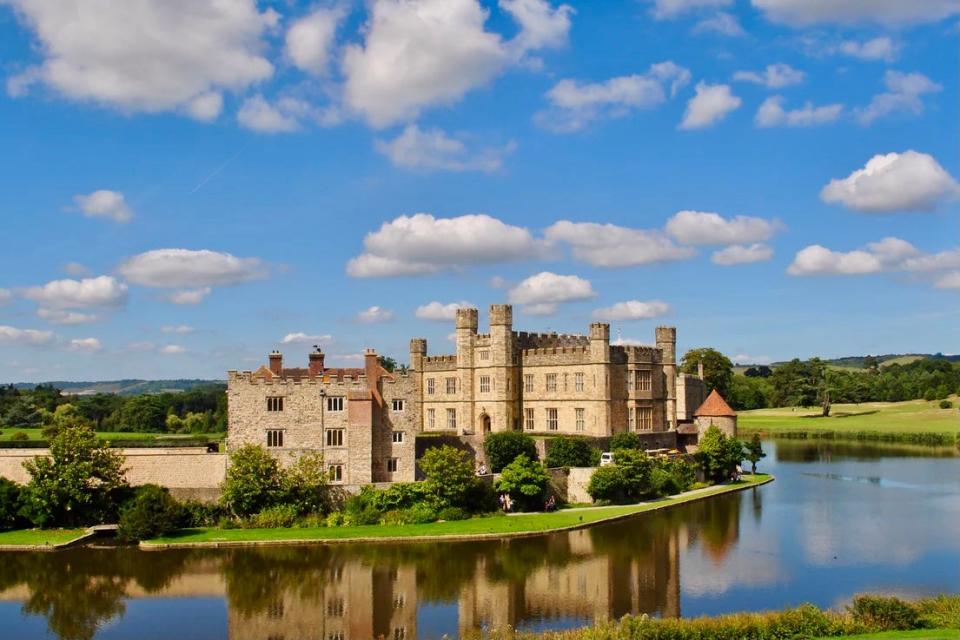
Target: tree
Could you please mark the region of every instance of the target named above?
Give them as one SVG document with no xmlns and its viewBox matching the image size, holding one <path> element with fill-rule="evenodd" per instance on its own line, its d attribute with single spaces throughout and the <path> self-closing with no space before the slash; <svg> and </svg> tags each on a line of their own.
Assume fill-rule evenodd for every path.
<svg viewBox="0 0 960 640">
<path fill-rule="evenodd" d="M 625 482 L 626 497 L 633 502 L 653 493 L 650 480 L 653 467 L 653 460 L 643 451 L 632 449 L 621 449 L 614 452 L 614 464 L 622 469 Z"/>
<path fill-rule="evenodd" d="M 470 497 L 476 493 L 479 480 L 474 476 L 473 461 L 468 453 L 448 445 L 428 449 L 423 455 L 420 461 L 420 467 L 426 476 L 425 485 L 427 493 L 433 500 L 438 509 L 450 506 L 457 506 L 469 509 L 476 506 L 468 504 Z"/>
<path fill-rule="evenodd" d="M 768 454 L 763 451 L 759 433 L 754 433 L 751 439 L 745 448 L 745 458 L 752 464 L 752 473 L 756 474 L 757 463 Z"/>
<path fill-rule="evenodd" d="M 548 468 L 569 467 L 584 467 L 595 466 L 599 461 L 599 452 L 592 448 L 587 440 L 583 438 L 561 436 L 553 439 L 550 443 L 545 463 Z"/>
<path fill-rule="evenodd" d="M 641 439 L 637 433 L 630 431 L 616 433 L 611 439 L 609 445 L 611 451 L 615 451 L 618 449 L 639 449 L 641 445 Z"/>
<path fill-rule="evenodd" d="M 31 399 L 21 396 L 11 403 L 9 408 L 3 417 L 3 425 L 13 428 L 34 428 L 41 425 L 41 416 L 36 406 Z"/>
<path fill-rule="evenodd" d="M 616 465 L 599 466 L 593 473 L 587 488 L 587 492 L 595 502 L 610 502 L 617 503 L 626 501 L 626 481 L 621 468 Z"/>
<path fill-rule="evenodd" d="M 700 439 L 695 457 L 697 462 L 703 470 L 706 477 L 715 482 L 720 482 L 729 478 L 743 458 L 743 444 L 738 440 L 727 436 L 715 425 L 711 425 Z"/>
<path fill-rule="evenodd" d="M 329 498 L 328 473 L 324 466 L 322 454 L 317 453 L 309 453 L 302 456 L 292 465 L 283 472 L 284 501 L 294 507 L 300 515 L 319 514 L 326 512 L 329 508 Z"/>
<path fill-rule="evenodd" d="M 99 523 L 112 514 L 117 496 L 127 487 L 123 467 L 123 457 L 99 443 L 93 429 L 82 426 L 71 426 L 60 431 L 50 442 L 50 456 L 25 461 L 24 466 L 32 478 L 22 491 L 23 512 L 36 526 L 45 527 L 61 526 L 66 527 Z"/>
<path fill-rule="evenodd" d="M 244 517 L 250 516 L 278 503 L 283 494 L 282 474 L 277 461 L 262 446 L 249 444 L 241 447 L 230 454 L 227 472 L 222 487 L 221 501 L 235 516 Z"/>
<path fill-rule="evenodd" d="M 382 368 L 389 372 L 393 372 L 397 369 L 398 365 L 396 360 L 390 356 L 380 355 L 378 358 L 378 362 Z"/>
<path fill-rule="evenodd" d="M 0 531 L 16 528 L 20 521 L 19 513 L 21 508 L 21 488 L 14 482 L 6 478 L 0 477 Z"/>
<path fill-rule="evenodd" d="M 42 428 L 42 435 L 47 439 L 52 439 L 58 433 L 66 429 L 77 428 L 82 428 L 93 429 L 93 423 L 81 414 L 76 406 L 68 403 L 58 406 L 53 413 L 48 424 Z"/>
<path fill-rule="evenodd" d="M 125 431 L 148 432 L 164 432 L 167 412 L 160 397 L 149 395 L 142 395 L 130 398 L 124 404 L 120 414 L 120 430 Z"/>
<path fill-rule="evenodd" d="M 549 478 L 542 465 L 522 453 L 504 468 L 500 477 L 495 484 L 495 488 L 498 493 L 507 493 L 524 511 L 537 510 L 542 506 L 542 500 L 547 488 Z"/>
<path fill-rule="evenodd" d="M 751 366 L 744 371 L 744 376 L 752 378 L 757 377 L 762 378 L 766 378 L 772 375 L 772 368 L 766 365 L 760 365 L 758 366 Z"/>
<path fill-rule="evenodd" d="M 703 364 L 704 374 L 704 379 L 709 390 L 717 390 L 723 397 L 727 397 L 733 376 L 733 364 L 725 355 L 713 348 L 698 348 L 687 352 L 683 357 L 680 364 L 680 370 L 685 373 L 697 375 L 699 362 Z"/>
<path fill-rule="evenodd" d="M 121 511 L 118 529 L 118 537 L 122 540 L 132 542 L 163 536 L 177 529 L 183 513 L 181 505 L 171 496 L 166 488 L 151 484 L 147 484 L 137 488 L 135 497 L 126 504 Z"/>
<path fill-rule="evenodd" d="M 510 463 L 519 455 L 525 455 L 532 460 L 537 460 L 536 446 L 534 440 L 527 434 L 517 431 L 506 431 L 488 434 L 484 441 L 484 449 L 491 473 L 498 473 Z"/>
</svg>

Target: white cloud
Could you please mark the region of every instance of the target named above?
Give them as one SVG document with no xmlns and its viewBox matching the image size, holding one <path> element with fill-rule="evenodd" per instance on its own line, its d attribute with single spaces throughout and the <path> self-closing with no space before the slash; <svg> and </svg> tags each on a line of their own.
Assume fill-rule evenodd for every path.
<svg viewBox="0 0 960 640">
<path fill-rule="evenodd" d="M 596 296 L 589 281 L 574 275 L 560 275 L 550 272 L 541 272 L 525 279 L 508 291 L 508 301 L 514 304 L 524 305 L 523 312 L 532 315 L 549 315 L 555 312 L 559 303 L 590 299 Z"/>
<path fill-rule="evenodd" d="M 669 312 L 670 308 L 668 304 L 659 300 L 648 301 L 631 300 L 617 303 L 611 306 L 594 310 L 592 314 L 593 319 L 611 321 L 630 321 L 655 318 L 662 316 Z"/>
<path fill-rule="evenodd" d="M 186 353 L 187 349 L 180 345 L 171 344 L 163 346 L 160 350 L 160 353 L 166 355 L 180 355 Z"/>
<path fill-rule="evenodd" d="M 623 117 L 633 110 L 654 108 L 666 101 L 668 93 L 672 97 L 690 81 L 691 74 L 688 70 L 670 61 L 652 64 L 647 73 L 615 77 L 599 83 L 580 83 L 576 80 L 564 79 L 553 86 L 546 94 L 550 107 L 535 114 L 535 120 L 540 126 L 559 133 L 574 132 L 582 129 L 594 120 L 602 118 Z"/>
<path fill-rule="evenodd" d="M 546 48 L 558 48 L 566 45 L 571 24 L 571 16 L 576 12 L 568 5 L 562 4 L 555 8 L 545 0 L 498 0 L 501 9 L 511 15 L 521 28 L 520 34 L 510 44 L 521 52 Z"/>
<path fill-rule="evenodd" d="M 858 275 L 876 273 L 883 271 L 903 269 L 907 261 L 919 255 L 919 251 L 913 245 L 899 238 L 887 237 L 878 242 L 868 244 L 866 248 L 847 252 L 833 251 L 819 245 L 811 245 L 797 253 L 793 262 L 788 269 L 788 274 L 801 276 L 812 275 Z"/>
<path fill-rule="evenodd" d="M 4 305 L 9 304 L 12 299 L 12 293 L 8 290 L 0 287 L 0 306 Z"/>
<path fill-rule="evenodd" d="M 864 23 L 878 23 L 890 26 L 936 21 L 960 13 L 960 4 L 955 0 L 752 0 L 753 5 L 764 13 L 769 20 L 799 27 L 825 23 L 855 24 Z"/>
<path fill-rule="evenodd" d="M 702 19 L 695 24 L 692 30 L 694 34 L 699 34 L 711 32 L 731 37 L 739 37 L 747 34 L 736 17 L 730 13 L 724 12 L 719 12 L 710 17 Z"/>
<path fill-rule="evenodd" d="M 855 171 L 846 178 L 833 180 L 821 190 L 821 199 L 828 203 L 838 203 L 857 211 L 867 213 L 886 213 L 908 211 L 933 211 L 940 203 L 957 198 L 960 193 L 960 186 L 931 155 L 909 150 L 902 153 L 893 153 L 873 156 L 863 168 Z"/>
<path fill-rule="evenodd" d="M 839 118 L 844 108 L 844 104 L 832 104 L 815 107 L 810 101 L 806 102 L 802 108 L 789 110 L 783 108 L 784 98 L 778 95 L 767 98 L 760 106 L 754 118 L 755 123 L 758 127 L 767 128 L 779 126 L 800 127 L 813 126 L 833 122 Z"/>
<path fill-rule="evenodd" d="M 960 290 L 960 271 L 953 271 L 942 276 L 936 280 L 935 285 L 937 288 L 944 289 L 953 289 Z"/>
<path fill-rule="evenodd" d="M 504 157 L 516 149 L 516 144 L 511 142 L 501 147 L 487 147 L 471 151 L 463 141 L 449 136 L 443 130 L 436 128 L 421 130 L 416 124 L 410 124 L 393 140 L 376 140 L 375 145 L 376 150 L 387 157 L 393 165 L 404 168 L 424 171 L 441 170 L 460 172 L 471 171 L 494 172 L 501 168 Z"/>
<path fill-rule="evenodd" d="M 863 125 L 868 125 L 878 119 L 891 114 L 902 112 L 906 112 L 918 115 L 924 111 L 924 105 L 921 97 L 926 94 L 942 91 L 942 86 L 934 82 L 924 75 L 919 73 L 905 73 L 887 70 L 884 77 L 884 83 L 888 91 L 875 95 L 868 106 L 857 110 L 856 114 L 858 122 Z"/>
<path fill-rule="evenodd" d="M 89 337 L 91 338 L 71 339 L 68 346 L 69 350 L 87 353 L 92 353 L 102 350 L 102 343 L 97 338 Z"/>
<path fill-rule="evenodd" d="M 176 334 L 188 334 L 194 332 L 195 330 L 192 326 L 186 325 L 165 325 L 161 327 L 161 332 L 165 333 Z"/>
<path fill-rule="evenodd" d="M 496 263 L 532 257 L 540 251 L 538 245 L 526 229 L 507 224 L 486 214 L 465 215 L 453 218 L 436 218 L 430 214 L 421 213 L 410 216 L 401 216 L 383 224 L 379 230 L 367 234 L 364 239 L 364 253 L 348 262 L 347 273 L 354 277 L 376 277 L 425 274 L 472 264 Z"/>
<path fill-rule="evenodd" d="M 238 123 L 244 127 L 262 133 L 275 133 L 292 132 L 298 130 L 300 125 L 296 117 L 289 113 L 285 113 L 281 107 L 271 104 L 261 95 L 256 95 L 245 100 L 237 114 Z"/>
<path fill-rule="evenodd" d="M 846 40 L 840 43 L 836 50 L 845 55 L 863 60 L 881 60 L 887 62 L 893 62 L 899 56 L 900 46 L 888 36 L 881 36 L 865 41 Z"/>
<path fill-rule="evenodd" d="M 187 107 L 187 113 L 193 118 L 197 120 L 209 122 L 215 120 L 222 113 L 223 101 L 222 94 L 215 92 L 206 92 L 191 100 Z"/>
<path fill-rule="evenodd" d="M 260 14 L 254 0 L 236 0 L 228 2 L 172 2 L 168 0 L 90 0 L 80 3 L 26 0 L 5 0 L 23 23 L 32 29 L 44 61 L 8 81 L 8 91 L 15 96 L 24 93 L 29 85 L 39 81 L 68 98 L 115 106 L 123 110 L 154 112 L 180 110 L 202 119 L 210 119 L 215 98 L 223 90 L 240 90 L 272 76 L 273 66 L 261 53 L 263 32 L 276 23 L 277 15 L 271 9 Z"/>
<path fill-rule="evenodd" d="M 90 270 L 82 264 L 75 262 L 69 262 L 63 267 L 67 274 L 76 277 L 86 276 L 90 274 Z"/>
<path fill-rule="evenodd" d="M 74 202 L 81 213 L 86 217 L 94 217 L 107 218 L 122 223 L 129 221 L 132 217 L 132 213 L 125 201 L 124 195 L 119 192 L 108 190 L 98 190 L 88 194 L 82 194 L 74 196 Z"/>
<path fill-rule="evenodd" d="M 293 332 L 285 335 L 280 342 L 283 344 L 327 344 L 332 342 L 332 336 L 328 334 L 315 335 L 307 334 L 303 332 Z"/>
<path fill-rule="evenodd" d="M 285 55 L 300 69 L 315 76 L 327 73 L 331 51 L 333 47 L 338 24 L 343 17 L 343 11 L 339 9 L 329 9 L 321 8 L 293 22 L 287 31 L 285 39 Z"/>
<path fill-rule="evenodd" d="M 41 307 L 37 311 L 37 316 L 53 324 L 66 325 L 75 325 L 91 323 L 99 320 L 98 316 L 92 314 L 60 309 L 50 309 Z"/>
<path fill-rule="evenodd" d="M 696 254 L 692 248 L 678 246 L 665 234 L 659 231 L 627 228 L 611 224 L 587 223 L 576 223 L 568 221 L 559 221 L 545 230 L 545 237 L 548 243 L 565 243 L 570 246 L 574 257 L 593 266 L 608 267 L 622 267 L 635 266 L 686 259 Z"/>
<path fill-rule="evenodd" d="M 454 302 L 445 304 L 437 301 L 434 301 L 417 307 L 415 311 L 415 317 L 422 320 L 443 322 L 455 320 L 457 310 L 461 308 L 473 308 L 474 306 L 471 302 L 467 301 Z"/>
<path fill-rule="evenodd" d="M 772 357 L 765 355 L 758 355 L 736 354 L 731 359 L 734 364 L 741 365 L 769 365 L 772 361 Z"/>
<path fill-rule="evenodd" d="M 773 250 L 770 246 L 760 243 L 755 243 L 748 245 L 732 245 L 720 250 L 714 252 L 711 257 L 711 261 L 715 264 L 723 266 L 730 266 L 765 261 L 771 259 L 773 255 Z"/>
<path fill-rule="evenodd" d="M 768 88 L 781 88 L 801 83 L 805 77 L 805 73 L 786 64 L 782 63 L 768 65 L 763 72 L 747 71 L 739 71 L 734 73 L 733 79 L 737 81 L 749 82 L 762 85 Z"/>
<path fill-rule="evenodd" d="M 211 294 L 212 290 L 210 287 L 201 287 L 194 289 L 182 289 L 163 296 L 163 299 L 173 304 L 182 305 L 195 305 L 199 304 Z"/>
<path fill-rule="evenodd" d="M 259 258 L 239 258 L 229 253 L 206 250 L 194 250 L 169 248 L 148 251 L 128 258 L 118 266 L 118 270 L 126 279 L 136 284 L 152 287 L 186 288 L 236 284 L 266 277 L 268 269 Z"/>
<path fill-rule="evenodd" d="M 44 285 L 31 287 L 24 290 L 23 296 L 36 302 L 40 307 L 51 309 L 63 309 L 93 307 L 121 307 L 126 301 L 128 293 L 128 286 L 110 275 L 79 280 L 65 279 L 52 281 Z"/>
<path fill-rule="evenodd" d="M 0 345 L 7 346 L 19 346 L 23 345 L 32 346 L 42 346 L 51 344 L 56 340 L 56 336 L 53 332 L 29 329 L 21 329 L 9 326 L 0 325 Z"/>
<path fill-rule="evenodd" d="M 954 249 L 931 254 L 921 254 L 918 252 L 911 254 L 904 254 L 903 268 L 912 271 L 927 272 L 943 270 L 960 269 L 960 247 Z"/>
<path fill-rule="evenodd" d="M 356 320 L 361 323 L 370 324 L 388 322 L 394 318 L 394 314 L 391 310 L 383 308 L 379 306 L 372 306 L 356 314 Z"/>
<path fill-rule="evenodd" d="M 740 98 L 732 94 L 730 86 L 723 84 L 712 85 L 701 81 L 696 86 L 696 95 L 688 102 L 684 117 L 678 128 L 685 129 L 696 129 L 708 127 L 723 119 L 731 112 L 741 106 L 742 102 Z"/>
<path fill-rule="evenodd" d="M 684 210 L 676 213 L 667 221 L 666 232 L 682 243 L 697 245 L 725 245 L 760 242 L 770 239 L 779 228 L 779 223 L 761 218 L 746 216 L 738 216 L 726 219 L 716 213 Z"/>
<path fill-rule="evenodd" d="M 734 0 L 650 0 L 654 6 L 650 9 L 654 18 L 659 20 L 675 18 L 683 14 L 694 11 L 713 8 L 724 7 L 731 5 Z"/>
</svg>

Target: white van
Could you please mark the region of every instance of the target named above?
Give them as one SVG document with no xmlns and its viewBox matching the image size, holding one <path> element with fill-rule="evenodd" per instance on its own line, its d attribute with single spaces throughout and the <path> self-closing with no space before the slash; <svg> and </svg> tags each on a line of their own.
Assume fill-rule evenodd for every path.
<svg viewBox="0 0 960 640">
<path fill-rule="evenodd" d="M 600 459 L 600 466 L 604 466 L 608 465 L 613 464 L 614 460 L 612 452 L 602 452 Z"/>
</svg>

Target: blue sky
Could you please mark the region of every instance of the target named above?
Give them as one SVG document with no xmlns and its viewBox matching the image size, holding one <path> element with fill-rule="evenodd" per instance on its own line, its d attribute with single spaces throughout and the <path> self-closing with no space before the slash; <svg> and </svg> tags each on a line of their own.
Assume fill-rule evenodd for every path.
<svg viewBox="0 0 960 640">
<path fill-rule="evenodd" d="M 431 352 L 449 352 L 450 314 L 458 303 L 488 304 L 511 301 L 519 329 L 583 332 L 594 318 L 609 321 L 622 340 L 651 342 L 656 324 L 677 325 L 681 350 L 709 344 L 742 361 L 891 352 L 956 352 L 960 336 L 956 39 L 960 14 L 958 0 L 636 0 L 589 2 L 546 0 L 374 0 L 367 2 L 194 2 L 93 0 L 69 6 L 38 0 L 0 0 L 0 138 L 3 142 L 0 200 L 6 239 L 0 259 L 0 378 L 5 381 L 134 377 L 222 377 L 227 369 L 255 368 L 276 347 L 293 363 L 305 362 L 310 345 L 321 343 L 331 363 L 354 365 L 366 345 L 405 361 L 409 337 L 427 336 Z"/>
</svg>

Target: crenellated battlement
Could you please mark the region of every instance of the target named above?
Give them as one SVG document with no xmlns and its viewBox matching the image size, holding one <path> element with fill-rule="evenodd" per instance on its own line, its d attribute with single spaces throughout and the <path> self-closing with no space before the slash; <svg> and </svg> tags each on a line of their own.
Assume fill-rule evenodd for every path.
<svg viewBox="0 0 960 640">
<path fill-rule="evenodd" d="M 581 334 L 560 334 L 553 332 L 547 333 L 525 332 L 513 332 L 514 338 L 518 345 L 521 349 L 585 347 L 589 347 L 590 340 L 589 337 Z"/>
</svg>

